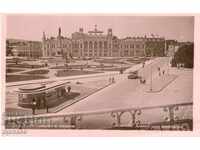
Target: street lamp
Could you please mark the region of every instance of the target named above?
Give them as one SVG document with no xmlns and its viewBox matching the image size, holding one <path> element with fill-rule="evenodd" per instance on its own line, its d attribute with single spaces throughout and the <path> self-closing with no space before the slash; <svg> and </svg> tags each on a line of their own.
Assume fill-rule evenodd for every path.
<svg viewBox="0 0 200 150">
<path fill-rule="evenodd" d="M 167 72 L 169 76 L 169 70 L 171 61 L 169 56 L 168 60 L 169 58 L 168 63 L 168 72 Z"/>
<path fill-rule="evenodd" d="M 152 91 L 152 65 L 151 67 L 151 78 L 150 87 L 150 91 Z"/>
</svg>

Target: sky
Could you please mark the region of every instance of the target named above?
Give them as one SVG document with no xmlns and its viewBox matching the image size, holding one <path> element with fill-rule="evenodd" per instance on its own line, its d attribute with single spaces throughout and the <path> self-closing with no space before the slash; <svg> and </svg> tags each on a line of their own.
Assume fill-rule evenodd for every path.
<svg viewBox="0 0 200 150">
<path fill-rule="evenodd" d="M 76 15 L 25 15 L 19 14 L 21 15 L 8 15 L 6 19 L 7 19 L 7 38 L 21 39 L 28 40 L 33 40 L 42 41 L 42 33 L 45 32 L 47 37 L 57 36 L 58 32 L 58 28 L 61 27 L 62 31 L 62 35 L 70 38 L 72 33 L 77 31 L 81 28 L 83 28 L 85 33 L 89 31 L 89 30 L 93 30 L 95 25 L 97 25 L 98 30 L 103 30 L 106 34 L 108 28 L 112 28 L 114 34 L 120 38 L 124 38 L 130 36 L 143 36 L 145 35 L 150 36 L 151 34 L 158 35 L 167 39 L 174 39 L 180 41 L 189 41 L 194 42 L 194 18 L 190 16 L 115 16 L 110 16 L 104 15 L 100 16 L 84 15 L 80 16 Z"/>
</svg>

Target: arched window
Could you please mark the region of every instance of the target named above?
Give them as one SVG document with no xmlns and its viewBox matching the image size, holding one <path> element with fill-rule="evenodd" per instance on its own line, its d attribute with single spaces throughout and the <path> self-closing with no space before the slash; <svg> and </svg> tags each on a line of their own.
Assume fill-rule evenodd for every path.
<svg viewBox="0 0 200 150">
<path fill-rule="evenodd" d="M 106 50 L 108 46 L 108 42 L 106 41 L 104 41 L 104 47 Z"/>
<path fill-rule="evenodd" d="M 94 48 L 97 49 L 97 42 L 95 40 L 94 44 Z"/>
<path fill-rule="evenodd" d="M 84 43 L 84 47 L 85 49 L 88 48 L 88 42 L 86 40 Z"/>
<path fill-rule="evenodd" d="M 89 43 L 89 48 L 92 49 L 93 45 L 91 40 Z"/>
<path fill-rule="evenodd" d="M 100 41 L 99 44 L 99 48 L 102 49 L 102 41 Z"/>
</svg>

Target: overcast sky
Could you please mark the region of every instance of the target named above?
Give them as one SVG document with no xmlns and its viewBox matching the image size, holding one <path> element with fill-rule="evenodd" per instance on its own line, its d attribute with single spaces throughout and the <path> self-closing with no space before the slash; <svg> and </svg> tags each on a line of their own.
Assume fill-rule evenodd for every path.
<svg viewBox="0 0 200 150">
<path fill-rule="evenodd" d="M 53 36 L 57 36 L 58 32 L 58 27 L 62 27 L 62 35 L 64 36 L 71 37 L 71 33 L 78 31 L 80 27 L 84 28 L 84 32 L 88 32 L 88 30 L 93 30 L 96 23 L 98 29 L 107 32 L 108 27 L 113 29 L 113 34 L 119 37 L 119 38 L 123 38 L 129 36 L 140 36 L 149 35 L 149 36 L 153 33 L 154 35 L 158 35 L 167 39 L 175 39 L 179 41 L 194 41 L 194 18 L 189 16 L 185 17 L 185 16 L 178 17 L 170 16 L 172 17 L 164 16 L 157 17 L 149 16 L 145 17 L 139 16 L 86 16 L 79 16 L 49 15 L 8 15 L 7 18 L 7 38 L 13 38 L 29 40 L 42 40 L 42 32 L 45 31 L 47 37 Z"/>
</svg>

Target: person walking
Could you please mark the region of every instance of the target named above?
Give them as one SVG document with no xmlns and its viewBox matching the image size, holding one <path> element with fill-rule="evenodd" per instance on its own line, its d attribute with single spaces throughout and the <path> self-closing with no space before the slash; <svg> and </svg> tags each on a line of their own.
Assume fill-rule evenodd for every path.
<svg viewBox="0 0 200 150">
<path fill-rule="evenodd" d="M 46 113 L 49 113 L 49 108 L 48 103 L 45 96 L 43 97 L 44 103 L 44 105 L 46 109 Z"/>
<path fill-rule="evenodd" d="M 161 76 L 160 67 L 158 67 L 159 76 Z"/>
<path fill-rule="evenodd" d="M 113 76 L 112 79 L 112 83 L 115 83 L 115 80 Z"/>
<path fill-rule="evenodd" d="M 71 91 L 71 86 L 69 86 L 67 88 L 69 94 Z"/>
<path fill-rule="evenodd" d="M 112 80 L 110 76 L 109 79 L 109 83 L 110 85 L 112 83 L 111 79 Z"/>
<path fill-rule="evenodd" d="M 143 62 L 142 65 L 143 69 L 145 65 L 145 62 Z"/>
<path fill-rule="evenodd" d="M 163 70 L 163 76 L 165 74 L 165 70 Z"/>
<path fill-rule="evenodd" d="M 35 111 L 37 103 L 36 102 L 35 98 L 33 98 L 32 105 L 32 114 L 35 115 Z"/>
</svg>

